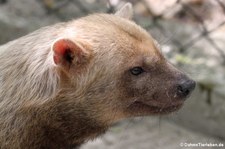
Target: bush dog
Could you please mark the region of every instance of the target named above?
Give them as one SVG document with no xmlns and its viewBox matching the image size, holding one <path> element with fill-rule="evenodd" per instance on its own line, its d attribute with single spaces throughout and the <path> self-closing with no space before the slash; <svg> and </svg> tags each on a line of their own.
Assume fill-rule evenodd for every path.
<svg viewBox="0 0 225 149">
<path fill-rule="evenodd" d="M 143 29 L 130 20 L 132 17 L 132 7 L 129 3 L 114 14 L 95 14 L 65 23 L 61 23 L 51 26 L 42 28 L 30 34 L 8 43 L 0 47 L 0 143 L 1 148 L 8 149 L 37 149 L 78 148 L 81 144 L 102 134 L 114 123 L 122 119 L 131 117 L 152 115 L 159 114 L 166 114 L 178 110 L 194 88 L 196 83 L 185 75 L 185 74 L 174 67 L 163 57 L 154 39 Z"/>
</svg>

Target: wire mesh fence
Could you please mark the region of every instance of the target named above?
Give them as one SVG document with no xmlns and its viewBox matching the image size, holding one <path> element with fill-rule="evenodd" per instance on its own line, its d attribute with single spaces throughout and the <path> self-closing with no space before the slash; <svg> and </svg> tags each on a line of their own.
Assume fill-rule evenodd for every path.
<svg viewBox="0 0 225 149">
<path fill-rule="evenodd" d="M 166 18 L 164 17 L 169 14 L 175 10 L 179 7 L 179 10 L 169 19 L 173 19 L 175 18 L 181 20 L 181 21 L 190 20 L 198 26 L 198 30 L 194 36 L 188 39 L 184 42 L 176 38 L 176 36 L 169 35 L 169 39 L 179 50 L 179 52 L 185 52 L 200 40 L 205 39 L 210 44 L 212 48 L 220 54 L 221 60 L 221 65 L 225 65 L 225 53 L 223 49 L 211 38 L 211 34 L 216 31 L 220 28 L 225 25 L 225 19 L 222 21 L 218 21 L 214 23 L 213 27 L 209 27 L 205 22 L 204 17 L 207 13 L 208 9 L 211 9 L 209 5 L 203 9 L 199 9 L 200 5 L 203 5 L 204 1 L 198 0 L 178 0 L 172 1 L 170 5 L 166 8 L 159 14 L 153 14 L 146 3 L 148 0 L 135 1 L 130 0 L 129 2 L 133 3 L 134 6 L 138 5 L 138 3 L 142 3 L 145 7 L 145 11 L 146 9 L 149 13 L 151 15 L 146 17 L 153 22 L 148 25 L 143 26 L 148 30 L 154 28 L 158 29 L 160 35 L 167 37 L 168 33 L 167 29 L 158 22 Z M 68 5 L 70 8 L 77 7 L 82 14 L 80 15 L 86 15 L 95 12 L 103 11 L 104 12 L 111 13 L 115 11 L 116 7 L 119 3 L 119 0 L 110 0 L 106 1 L 100 0 L 91 1 L 67 0 L 62 1 L 60 0 L 39 0 L 39 1 L 45 9 L 48 15 L 53 15 L 57 16 L 60 20 L 64 21 L 70 18 L 62 9 L 68 9 Z M 221 0 L 214 0 L 214 9 L 219 10 L 220 8 L 220 15 L 225 16 L 225 2 Z M 99 7 L 94 8 L 90 9 L 88 6 L 93 4 L 93 3 L 97 4 L 102 4 L 102 7 L 107 8 L 103 10 L 98 10 Z M 161 3 L 165 3 L 165 1 L 161 1 Z M 198 8 L 195 8 L 197 4 Z M 3 1 L 6 2 L 6 0 Z"/>
</svg>

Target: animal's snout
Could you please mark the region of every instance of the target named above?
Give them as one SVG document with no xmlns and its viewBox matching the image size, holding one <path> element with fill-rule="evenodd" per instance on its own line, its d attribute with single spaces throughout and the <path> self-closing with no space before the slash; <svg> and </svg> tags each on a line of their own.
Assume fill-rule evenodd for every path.
<svg viewBox="0 0 225 149">
<path fill-rule="evenodd" d="M 194 89 L 196 85 L 196 82 L 192 80 L 187 80 L 183 81 L 185 80 L 181 81 L 177 86 L 177 95 L 183 99 L 187 99 L 185 98 L 188 97 Z"/>
</svg>

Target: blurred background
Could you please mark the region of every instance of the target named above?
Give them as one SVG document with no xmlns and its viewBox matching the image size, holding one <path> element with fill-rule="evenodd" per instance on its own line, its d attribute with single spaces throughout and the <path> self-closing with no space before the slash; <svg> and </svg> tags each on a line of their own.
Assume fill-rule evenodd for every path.
<svg viewBox="0 0 225 149">
<path fill-rule="evenodd" d="M 125 120 L 114 125 L 105 135 L 82 146 L 82 149 L 153 149 L 206 148 L 225 148 L 225 4 L 225 0 L 126 0 L 134 5 L 134 21 L 146 29 L 161 45 L 161 49 L 165 56 L 175 65 L 187 73 L 198 82 L 198 86 L 191 98 L 187 100 L 185 106 L 179 111 L 168 116 L 159 116 L 139 118 Z M 0 0 L 0 45 L 9 41 L 22 36 L 43 26 L 50 25 L 59 22 L 78 18 L 93 13 L 113 13 L 125 3 L 125 0 Z M 218 145 L 224 145 L 219 147 L 195 147 L 191 146 L 187 147 L 188 143 L 196 144 L 199 143 L 214 143 Z"/>
</svg>

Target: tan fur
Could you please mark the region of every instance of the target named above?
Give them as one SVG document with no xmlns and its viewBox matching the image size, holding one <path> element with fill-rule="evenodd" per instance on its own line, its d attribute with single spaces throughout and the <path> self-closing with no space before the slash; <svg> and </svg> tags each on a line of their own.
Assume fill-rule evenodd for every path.
<svg viewBox="0 0 225 149">
<path fill-rule="evenodd" d="M 136 114 L 130 112 L 129 106 L 141 96 L 145 99 L 151 101 L 152 97 L 159 96 L 160 80 L 166 77 L 166 85 L 169 89 L 173 81 L 182 73 L 170 66 L 166 61 L 158 50 L 151 36 L 144 30 L 133 22 L 115 15 L 101 14 L 95 14 L 80 19 L 43 28 L 28 35 L 6 44 L 0 47 L 0 132 L 0 142 L 1 148 L 19 148 L 23 149 L 27 148 L 31 149 L 44 148 L 64 148 L 77 147 L 82 143 L 97 136 L 102 133 L 112 124 L 118 120 L 132 116 L 143 115 L 150 115 L 153 113 L 161 113 L 154 111 L 136 111 Z M 85 63 L 78 64 L 74 62 L 68 69 L 64 69 L 64 66 L 59 66 L 54 63 L 53 58 L 53 45 L 57 41 L 64 38 L 73 41 L 83 47 L 87 56 Z M 128 73 L 129 69 L 135 66 L 143 66 L 148 69 L 157 70 L 153 72 L 166 72 L 161 76 L 157 77 L 157 73 L 153 76 L 144 77 L 141 82 L 136 83 Z M 168 100 L 162 101 L 152 101 L 153 105 L 167 106 L 171 104 L 172 96 L 168 95 Z M 146 86 L 145 83 L 156 77 L 155 84 L 150 84 Z M 133 91 L 147 91 L 135 96 Z"/>
</svg>

